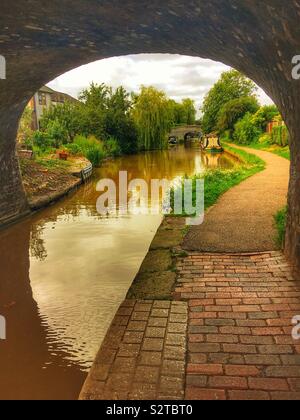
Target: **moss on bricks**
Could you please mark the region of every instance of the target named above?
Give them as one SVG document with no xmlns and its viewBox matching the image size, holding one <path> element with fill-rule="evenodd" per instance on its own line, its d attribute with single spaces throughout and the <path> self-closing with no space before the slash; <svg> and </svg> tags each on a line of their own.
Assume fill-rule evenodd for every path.
<svg viewBox="0 0 300 420">
<path fill-rule="evenodd" d="M 176 279 L 176 274 L 170 271 L 165 272 L 158 272 L 154 273 L 148 272 L 138 274 L 134 282 L 127 295 L 127 299 L 162 300 L 172 300 L 172 293 L 175 285 Z"/>
<path fill-rule="evenodd" d="M 173 267 L 173 263 L 170 251 L 167 249 L 161 249 L 157 250 L 149 251 L 141 267 L 140 272 L 140 273 L 144 273 L 148 272 L 148 273 L 168 271 Z"/>
<path fill-rule="evenodd" d="M 175 287 L 177 275 L 176 266 L 176 262 L 177 252 L 173 252 L 179 248 L 184 237 L 185 219 L 176 217 L 166 217 L 163 221 L 152 243 L 149 251 L 145 258 L 143 263 L 127 295 L 127 299 L 139 299 L 160 300 L 167 299 L 171 300 Z"/>
</svg>

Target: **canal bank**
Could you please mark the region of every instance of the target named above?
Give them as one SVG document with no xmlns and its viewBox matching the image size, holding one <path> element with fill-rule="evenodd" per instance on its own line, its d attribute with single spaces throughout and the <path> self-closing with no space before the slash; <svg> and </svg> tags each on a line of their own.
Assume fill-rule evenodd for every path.
<svg viewBox="0 0 300 420">
<path fill-rule="evenodd" d="M 54 204 L 65 197 L 74 192 L 85 182 L 92 176 L 93 166 L 87 159 L 82 157 L 78 158 L 72 158 L 70 162 L 61 162 L 56 158 L 45 159 L 45 163 L 42 162 L 38 163 L 34 160 L 30 158 L 20 158 L 20 166 L 23 184 L 27 199 L 27 205 L 24 212 L 15 217 L 0 224 L 0 230 L 6 229 L 15 224 L 19 223 L 26 218 L 30 217 L 36 212 L 46 208 Z"/>
<path fill-rule="evenodd" d="M 48 159 L 41 159 L 38 161 L 27 159 L 21 159 L 20 164 L 24 187 L 28 200 L 29 207 L 32 211 L 36 211 L 56 202 L 68 194 L 76 190 L 84 181 L 84 173 L 91 167 L 91 163 L 86 158 L 73 158 L 66 161 L 61 161 L 55 156 Z M 91 176 L 91 170 L 88 175 Z"/>
</svg>

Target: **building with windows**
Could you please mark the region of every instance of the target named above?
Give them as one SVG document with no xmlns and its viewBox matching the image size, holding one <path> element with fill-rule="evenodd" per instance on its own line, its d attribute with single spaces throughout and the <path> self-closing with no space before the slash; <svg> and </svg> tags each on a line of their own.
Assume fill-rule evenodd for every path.
<svg viewBox="0 0 300 420">
<path fill-rule="evenodd" d="M 37 131 L 40 127 L 40 121 L 45 111 L 50 109 L 52 105 L 53 106 L 67 102 L 67 101 L 72 102 L 77 102 L 77 100 L 71 96 L 67 94 L 55 91 L 50 88 L 44 85 L 33 97 L 29 102 L 29 106 L 32 110 L 32 129 Z"/>
</svg>

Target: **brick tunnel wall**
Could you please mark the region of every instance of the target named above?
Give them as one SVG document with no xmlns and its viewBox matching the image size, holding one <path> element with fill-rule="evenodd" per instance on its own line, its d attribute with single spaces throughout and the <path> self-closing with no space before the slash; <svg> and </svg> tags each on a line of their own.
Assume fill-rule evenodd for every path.
<svg viewBox="0 0 300 420">
<path fill-rule="evenodd" d="M 19 163 L 16 153 L 16 137 L 19 118 L 22 113 L 24 106 L 22 105 L 17 108 L 15 106 L 12 112 L 9 108 L 1 112 L 0 123 L 0 205 L 0 226 L 17 219 L 29 211 L 29 210 L 22 182 Z"/>
</svg>

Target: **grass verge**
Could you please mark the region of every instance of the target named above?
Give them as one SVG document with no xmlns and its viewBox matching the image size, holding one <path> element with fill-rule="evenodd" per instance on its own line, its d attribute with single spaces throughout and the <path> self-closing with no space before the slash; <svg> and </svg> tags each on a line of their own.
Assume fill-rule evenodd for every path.
<svg viewBox="0 0 300 420">
<path fill-rule="evenodd" d="M 50 157 L 36 157 L 35 161 L 37 164 L 42 166 L 50 170 L 54 170 L 56 169 L 61 170 L 69 168 L 71 165 L 72 164 L 68 161 L 65 161 L 57 159 L 54 159 Z"/>
<path fill-rule="evenodd" d="M 248 178 L 265 169 L 265 162 L 261 159 L 253 155 L 241 150 L 233 148 L 233 147 L 226 145 L 225 150 L 237 157 L 241 161 L 234 168 L 230 169 L 207 170 L 204 175 L 205 183 L 205 209 L 207 209 L 216 203 L 220 196 L 233 187 L 239 184 Z"/>
<path fill-rule="evenodd" d="M 275 154 L 279 156 L 288 160 L 290 160 L 290 150 L 289 146 L 283 147 L 277 146 L 279 145 L 270 145 L 270 143 L 266 142 L 264 143 L 253 143 L 246 147 L 254 148 L 252 149 L 267 151 Z"/>
<path fill-rule="evenodd" d="M 277 230 L 277 236 L 276 240 L 278 245 L 282 248 L 284 247 L 285 237 L 286 228 L 287 214 L 287 205 L 286 207 L 278 212 L 275 216 L 275 222 Z"/>
<path fill-rule="evenodd" d="M 226 145 L 225 150 L 236 157 L 238 159 L 236 166 L 230 169 L 218 169 L 206 170 L 204 174 L 193 176 L 193 204 L 196 205 L 196 180 L 202 178 L 205 180 L 205 197 L 204 195 L 205 203 L 205 210 L 215 204 L 220 197 L 223 194 L 233 187 L 239 184 L 248 178 L 265 169 L 265 162 L 261 159 L 251 154 L 239 149 L 236 149 L 230 146 Z"/>
</svg>

